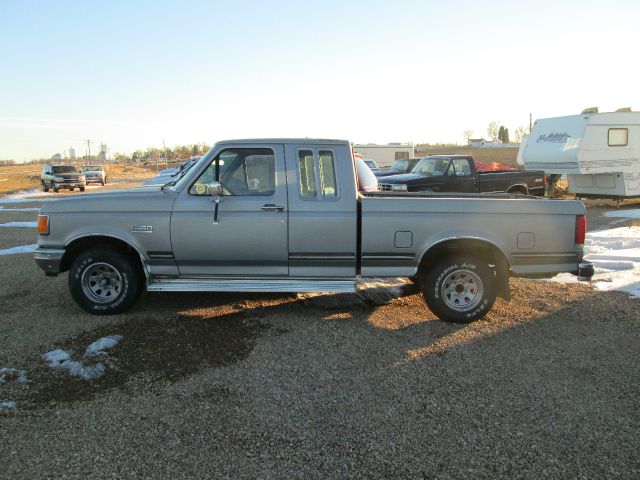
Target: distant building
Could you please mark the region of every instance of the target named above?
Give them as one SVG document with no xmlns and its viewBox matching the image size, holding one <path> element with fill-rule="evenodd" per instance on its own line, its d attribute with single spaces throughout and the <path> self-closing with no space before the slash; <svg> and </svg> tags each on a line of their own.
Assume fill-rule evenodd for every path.
<svg viewBox="0 0 640 480">
<path fill-rule="evenodd" d="M 386 145 L 366 144 L 353 144 L 353 150 L 363 156 L 363 159 L 373 159 L 381 167 L 387 167 L 392 165 L 397 160 L 413 158 L 415 154 L 415 151 L 413 143 L 390 143 Z"/>
<path fill-rule="evenodd" d="M 51 160 L 53 162 L 58 162 L 62 161 L 63 156 L 59 153 L 54 153 L 56 154 L 52 155 Z"/>
<path fill-rule="evenodd" d="M 101 162 L 105 162 L 108 161 L 108 148 L 106 144 L 101 143 L 100 146 L 100 150 L 98 154 L 98 158 Z"/>
<path fill-rule="evenodd" d="M 474 139 L 470 138 L 469 140 L 468 138 L 468 146 L 471 147 L 480 147 L 485 145 L 486 141 L 484 138 Z"/>
<path fill-rule="evenodd" d="M 76 158 L 76 150 L 72 147 L 70 147 L 69 150 L 69 157 L 71 160 L 75 160 Z"/>
</svg>

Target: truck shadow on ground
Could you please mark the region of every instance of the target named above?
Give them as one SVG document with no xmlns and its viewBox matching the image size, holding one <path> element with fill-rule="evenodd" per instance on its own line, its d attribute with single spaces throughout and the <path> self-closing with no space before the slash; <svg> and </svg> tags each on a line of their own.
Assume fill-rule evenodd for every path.
<svg viewBox="0 0 640 480">
<path fill-rule="evenodd" d="M 24 409 L 40 408 L 65 403 L 90 400 L 96 396 L 117 389 L 136 395 L 133 379 L 144 380 L 146 386 L 154 382 L 174 382 L 209 368 L 223 367 L 246 359 L 253 350 L 259 338 L 264 335 L 285 335 L 296 329 L 297 322 L 312 321 L 326 326 L 337 321 L 349 321 L 351 334 L 354 330 L 394 340 L 393 362 L 399 365 L 436 355 L 442 355 L 453 348 L 464 349 L 466 345 L 480 339 L 503 334 L 510 329 L 523 328 L 549 318 L 573 318 L 583 299 L 599 295 L 588 291 L 566 303 L 561 296 L 556 303 L 527 296 L 519 318 L 515 318 L 508 304 L 500 301 L 487 319 L 468 325 L 450 324 L 438 321 L 427 309 L 412 285 L 393 292 L 394 300 L 374 285 L 371 296 L 323 295 L 318 297 L 268 294 L 202 294 L 147 295 L 132 313 L 107 324 L 60 342 L 54 346 L 81 355 L 85 348 L 96 339 L 109 335 L 121 335 L 125 338 L 103 358 L 98 358 L 106 367 L 105 375 L 94 380 L 85 381 L 70 377 L 66 372 L 50 369 L 41 362 L 29 373 L 33 382 L 16 397 Z M 526 293 L 523 286 L 516 289 L 515 301 Z M 597 298 L 589 303 L 598 304 Z"/>
</svg>

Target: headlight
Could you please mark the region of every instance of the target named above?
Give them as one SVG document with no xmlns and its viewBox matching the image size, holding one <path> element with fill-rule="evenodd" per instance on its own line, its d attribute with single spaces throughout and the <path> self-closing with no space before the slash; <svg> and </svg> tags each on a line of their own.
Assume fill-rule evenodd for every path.
<svg viewBox="0 0 640 480">
<path fill-rule="evenodd" d="M 393 184 L 392 187 L 392 191 L 407 191 L 407 185 L 405 184 Z"/>
</svg>

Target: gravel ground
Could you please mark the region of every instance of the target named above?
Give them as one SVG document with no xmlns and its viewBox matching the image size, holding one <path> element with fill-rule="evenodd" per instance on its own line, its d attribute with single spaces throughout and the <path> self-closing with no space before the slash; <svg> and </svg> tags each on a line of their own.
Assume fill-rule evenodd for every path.
<svg viewBox="0 0 640 480">
<path fill-rule="evenodd" d="M 66 275 L 46 279 L 28 255 L 0 256 L 0 298 L 4 307 L 0 327 L 0 366 L 26 370 L 32 383 L 0 385 L 0 402 L 17 401 L 17 409 L 0 414 L 0 478 L 82 477 L 219 478 L 362 478 L 514 478 L 638 478 L 640 474 L 640 400 L 640 302 L 619 293 L 597 293 L 586 286 L 512 280 L 513 302 L 498 301 L 488 318 L 467 326 L 440 323 L 425 307 L 421 296 L 408 290 L 386 304 L 279 295 L 146 294 L 130 313 L 115 317 L 96 317 L 83 313 L 67 295 Z M 47 368 L 39 355 L 57 347 L 80 354 L 93 341 L 111 333 L 125 336 L 104 360 L 106 375 L 86 383 Z M 7 242 L 20 232 L 0 230 L 0 239 Z"/>
</svg>

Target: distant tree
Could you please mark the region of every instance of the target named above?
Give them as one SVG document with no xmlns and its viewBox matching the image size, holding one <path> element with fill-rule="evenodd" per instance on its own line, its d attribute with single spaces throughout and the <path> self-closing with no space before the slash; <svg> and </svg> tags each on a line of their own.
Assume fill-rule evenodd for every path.
<svg viewBox="0 0 640 480">
<path fill-rule="evenodd" d="M 509 132 L 507 127 L 505 127 L 504 126 L 502 143 L 506 144 L 510 143 Z"/>
<path fill-rule="evenodd" d="M 501 125 L 499 128 L 497 136 L 497 140 L 501 142 L 503 142 L 504 136 L 504 126 Z"/>
<path fill-rule="evenodd" d="M 487 128 L 487 134 L 490 139 L 494 141 L 498 140 L 499 125 L 499 121 L 493 121 L 491 122 L 490 122 Z"/>
<path fill-rule="evenodd" d="M 470 139 L 472 138 L 473 134 L 473 130 L 469 129 L 468 129 L 463 132 L 463 136 L 467 145 L 468 145 Z"/>
<path fill-rule="evenodd" d="M 523 126 L 519 126 L 515 131 L 515 141 L 516 143 L 520 143 L 523 141 L 524 137 L 526 134 L 526 128 Z"/>
</svg>

